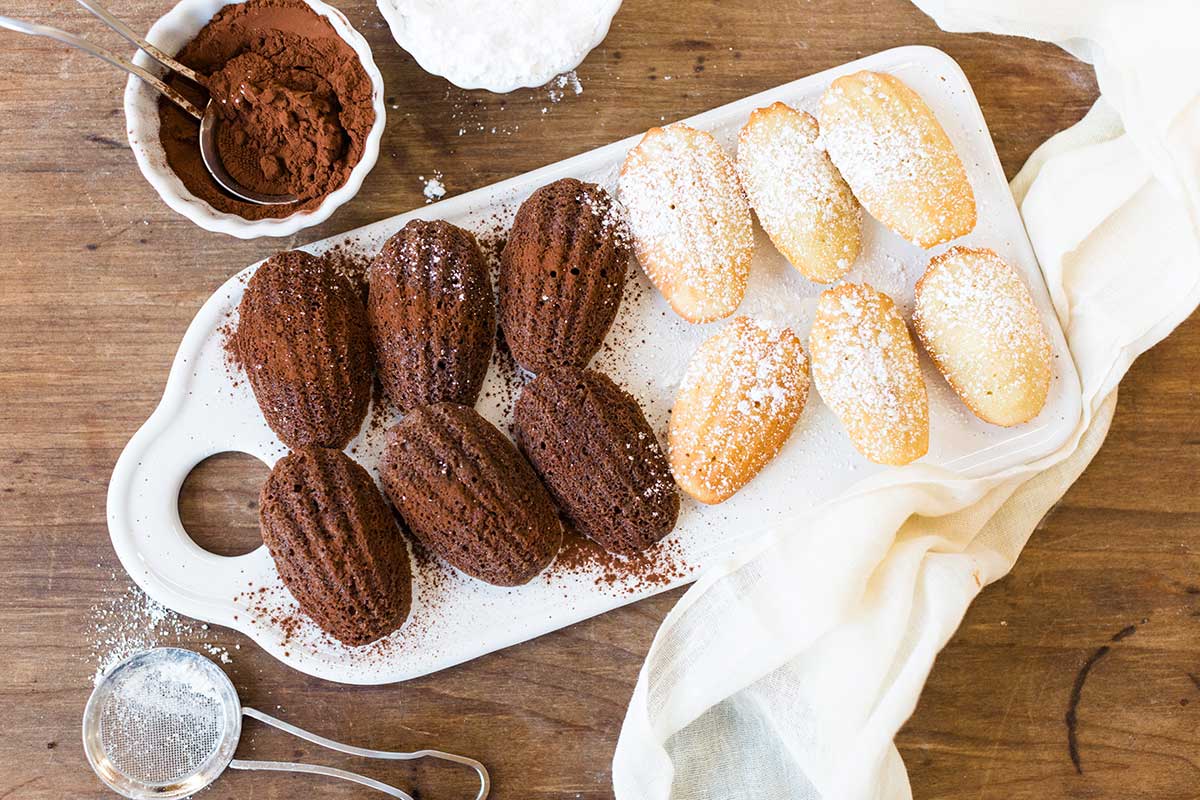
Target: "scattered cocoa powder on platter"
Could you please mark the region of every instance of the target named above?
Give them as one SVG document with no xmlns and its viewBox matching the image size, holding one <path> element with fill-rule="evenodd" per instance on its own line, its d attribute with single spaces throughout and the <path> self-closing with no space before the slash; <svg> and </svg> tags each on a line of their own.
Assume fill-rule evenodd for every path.
<svg viewBox="0 0 1200 800">
<path fill-rule="evenodd" d="M 627 557 L 608 553 L 599 544 L 568 528 L 557 559 L 542 576 L 545 582 L 553 584 L 566 577 L 591 576 L 595 586 L 622 595 L 640 594 L 648 590 L 664 589 L 687 576 L 691 572 L 679 543 L 670 536 L 638 555 Z"/>
</svg>

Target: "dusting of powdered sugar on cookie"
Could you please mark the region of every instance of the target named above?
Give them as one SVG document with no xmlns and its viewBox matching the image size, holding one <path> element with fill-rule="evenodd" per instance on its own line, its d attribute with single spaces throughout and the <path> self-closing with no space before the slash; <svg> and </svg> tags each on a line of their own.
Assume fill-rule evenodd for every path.
<svg viewBox="0 0 1200 800">
<path fill-rule="evenodd" d="M 866 284 L 843 284 L 824 293 L 820 301 L 811 339 L 814 377 L 820 396 L 843 422 L 860 450 L 872 461 L 887 461 L 895 443 L 903 451 L 920 450 L 928 434 L 927 399 L 916 353 L 904 323 L 890 300 Z"/>
<path fill-rule="evenodd" d="M 780 451 L 805 404 L 810 384 L 808 360 L 796 335 L 787 326 L 739 316 L 701 346 L 693 358 L 681 383 L 670 427 L 671 464 L 679 484 L 695 496 L 717 503 L 733 494 Z"/>
<path fill-rule="evenodd" d="M 819 140 L 864 208 L 887 226 L 918 246 L 928 247 L 969 232 L 975 224 L 975 201 L 965 170 L 953 146 L 931 110 L 919 96 L 899 80 L 885 74 L 862 72 L 836 79 L 822 98 Z"/>
<path fill-rule="evenodd" d="M 935 258 L 917 286 L 914 325 L 936 365 L 960 394 L 967 398 L 984 398 L 994 393 L 1012 396 L 1033 392 L 1043 396 L 1050 379 L 1051 349 L 1037 309 L 1027 288 L 1015 271 L 992 251 L 956 247 Z"/>
<path fill-rule="evenodd" d="M 636 255 L 650 279 L 680 314 L 692 321 L 711 321 L 731 314 L 744 295 L 754 243 L 749 207 L 731 160 L 712 136 L 677 122 L 665 128 L 652 128 L 629 154 L 619 180 L 619 197 L 626 207 Z"/>
<path fill-rule="evenodd" d="M 739 135 L 737 158 L 738 175 L 759 220 L 775 245 L 808 277 L 823 282 L 835 280 L 847 272 L 858 255 L 861 244 L 862 210 L 826 152 L 818 144 L 817 120 L 780 102 L 767 108 L 756 110 Z"/>
</svg>

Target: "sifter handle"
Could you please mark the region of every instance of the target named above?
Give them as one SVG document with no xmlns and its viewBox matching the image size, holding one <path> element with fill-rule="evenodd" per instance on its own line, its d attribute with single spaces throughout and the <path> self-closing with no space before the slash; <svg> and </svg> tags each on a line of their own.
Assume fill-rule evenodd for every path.
<svg viewBox="0 0 1200 800">
<path fill-rule="evenodd" d="M 312 733 L 253 708 L 243 707 L 244 715 L 297 737 L 328 749 L 360 757 L 387 760 L 412 760 L 429 757 L 449 761 L 469 767 L 476 772 L 480 780 L 480 790 L 473 800 L 484 800 L 490 792 L 490 776 L 482 763 L 473 759 L 441 751 L 429 749 L 411 752 L 381 751 L 344 744 Z M 369 787 L 402 800 L 413 800 L 411 796 L 384 783 L 348 771 L 317 765 L 289 762 L 248 761 L 235 759 L 230 763 L 230 767 L 248 770 L 294 771 L 335 777 Z"/>
</svg>

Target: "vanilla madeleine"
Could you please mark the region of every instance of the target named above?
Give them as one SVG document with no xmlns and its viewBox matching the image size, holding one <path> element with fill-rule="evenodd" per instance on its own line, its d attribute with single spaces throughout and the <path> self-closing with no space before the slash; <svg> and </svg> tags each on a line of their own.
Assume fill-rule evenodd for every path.
<svg viewBox="0 0 1200 800">
<path fill-rule="evenodd" d="M 669 429 L 670 464 L 677 482 L 684 491 L 703 503 L 718 504 L 736 493 L 776 456 L 792 432 L 806 402 L 810 384 L 808 359 L 797 336 L 789 328 L 765 324 L 747 317 L 737 317 L 703 343 L 693 355 L 672 408 Z"/>
<path fill-rule="evenodd" d="M 664 128 L 652 128 L 626 157 L 619 180 L 619 197 L 627 209 L 635 253 L 645 272 L 677 313 L 690 322 L 711 322 L 733 314 L 745 294 L 754 244 L 751 213 L 732 162 L 711 135 L 678 122 Z"/>
<path fill-rule="evenodd" d="M 1052 371 L 1050 346 L 1037 309 L 1025 284 L 1013 269 L 991 250 L 954 247 L 933 259 L 916 287 L 914 328 L 933 361 L 965 404 L 980 418 L 995 425 L 1013 426 L 1035 418 L 1046 402 Z"/>
<path fill-rule="evenodd" d="M 977 221 L 974 195 L 963 164 L 949 138 L 924 100 L 901 80 L 889 74 L 863 71 L 836 79 L 822 97 L 820 122 L 822 139 L 831 158 L 865 209 L 893 232 L 922 247 L 928 248 L 969 233 Z"/>
</svg>

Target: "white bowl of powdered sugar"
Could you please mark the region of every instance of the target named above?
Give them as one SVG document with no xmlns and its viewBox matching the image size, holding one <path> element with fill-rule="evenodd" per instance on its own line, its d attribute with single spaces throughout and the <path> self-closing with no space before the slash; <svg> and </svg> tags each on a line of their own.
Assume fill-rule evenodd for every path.
<svg viewBox="0 0 1200 800">
<path fill-rule="evenodd" d="M 483 89 L 502 94 L 524 87 L 541 86 L 558 75 L 572 70 L 604 39 L 622 0 L 511 0 L 505 3 L 494 0 L 378 0 L 378 8 L 388 23 L 395 39 L 425 70 L 465 89 Z"/>
</svg>

